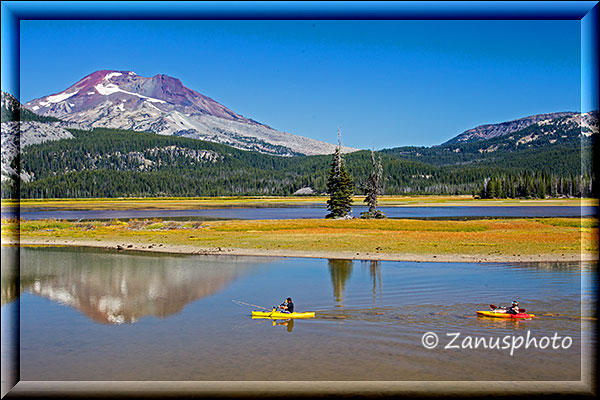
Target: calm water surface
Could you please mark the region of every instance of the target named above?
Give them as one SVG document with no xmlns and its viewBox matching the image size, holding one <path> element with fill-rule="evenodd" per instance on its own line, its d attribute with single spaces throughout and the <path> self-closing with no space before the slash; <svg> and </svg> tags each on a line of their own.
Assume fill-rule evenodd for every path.
<svg viewBox="0 0 600 400">
<path fill-rule="evenodd" d="M 158 209 L 140 210 L 45 210 L 21 208 L 20 217 L 24 219 L 64 219 L 69 220 L 92 219 L 98 219 L 157 218 L 183 218 L 187 217 L 200 218 L 239 219 L 271 219 L 324 218 L 328 213 L 326 206 L 283 207 L 254 207 L 165 210 Z M 576 217 L 597 215 L 598 208 L 593 206 L 491 206 L 447 206 L 443 207 L 378 207 L 388 218 L 445 218 L 468 217 Z M 2 208 L 2 218 L 13 218 L 17 216 L 16 210 L 11 208 Z M 357 217 L 363 212 L 367 210 L 367 206 L 354 206 L 352 214 Z"/>
<path fill-rule="evenodd" d="M 582 325 L 582 303 L 589 309 L 597 298 L 596 265 L 573 263 L 497 264 L 372 262 L 314 259 L 152 255 L 71 248 L 21 248 L 20 298 L 14 280 L 7 279 L 9 259 L 18 249 L 3 247 L 2 315 L 20 304 L 20 380 L 495 380 L 499 377 L 526 380 L 580 380 L 581 348 L 591 344 L 589 324 Z M 466 337 L 491 339 L 525 337 L 538 338 L 557 336 L 573 339 L 568 349 L 515 349 L 512 357 L 509 350 L 477 348 L 444 349 L 451 341 L 449 334 L 460 333 L 459 346 Z M 288 321 L 256 320 L 249 315 L 254 308 L 232 303 L 233 299 L 268 307 L 280 303 L 286 296 L 292 296 L 299 311 L 317 311 L 316 319 Z M 489 304 L 504 305 L 517 298 L 524 308 L 541 316 L 536 320 L 509 321 L 475 317 L 475 310 L 487 310 Z M 440 342 L 436 349 L 424 349 L 421 339 L 426 332 L 437 333 Z"/>
</svg>

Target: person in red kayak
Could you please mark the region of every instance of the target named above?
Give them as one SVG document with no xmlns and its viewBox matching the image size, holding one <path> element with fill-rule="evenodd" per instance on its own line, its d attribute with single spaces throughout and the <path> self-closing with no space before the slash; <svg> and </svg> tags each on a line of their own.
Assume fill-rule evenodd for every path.
<svg viewBox="0 0 600 400">
<path fill-rule="evenodd" d="M 517 314 L 520 312 L 519 309 L 519 302 L 515 300 L 514 300 L 511 305 L 510 307 L 499 307 L 494 309 L 494 312 L 506 313 L 513 314 Z"/>
<path fill-rule="evenodd" d="M 515 301 L 512 302 L 511 306 L 507 308 L 506 312 L 510 314 L 518 314 L 519 312 L 519 302 L 515 300 Z"/>
<path fill-rule="evenodd" d="M 293 313 L 294 311 L 294 305 L 290 296 L 277 308 L 279 308 L 285 313 Z"/>
</svg>

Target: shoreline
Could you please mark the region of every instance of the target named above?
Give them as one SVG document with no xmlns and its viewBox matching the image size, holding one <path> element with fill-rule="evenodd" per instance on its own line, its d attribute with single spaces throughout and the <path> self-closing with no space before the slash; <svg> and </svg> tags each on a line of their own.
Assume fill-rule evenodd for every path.
<svg viewBox="0 0 600 400">
<path fill-rule="evenodd" d="M 423 254 L 338 251 L 277 250 L 230 248 L 204 248 L 188 245 L 164 244 L 143 244 L 123 241 L 93 240 L 78 240 L 43 238 L 6 239 L 2 238 L 2 246 L 37 247 L 82 247 L 129 252 L 140 252 L 187 255 L 218 255 L 263 257 L 317 258 L 376 261 L 436 262 L 499 263 L 561 262 L 570 262 L 599 261 L 598 254 L 573 254 L 501 255 L 479 254 Z"/>
<path fill-rule="evenodd" d="M 170 198 L 91 198 L 65 199 L 40 199 L 2 200 L 2 208 L 5 212 L 10 209 L 23 208 L 37 209 L 49 208 L 59 210 L 170 210 L 215 208 L 224 207 L 246 208 L 279 207 L 304 207 L 325 206 L 328 197 L 324 196 L 219 196 L 213 197 L 182 198 L 178 197 Z M 598 207 L 598 199 L 590 198 L 559 198 L 537 199 L 480 199 L 474 198 L 470 195 L 436 195 L 394 196 L 390 195 L 378 197 L 380 207 L 475 207 L 545 206 L 549 207 L 558 206 L 573 206 L 580 207 L 585 206 Z M 353 206 L 359 206 L 364 205 L 364 196 L 353 196 Z"/>
</svg>

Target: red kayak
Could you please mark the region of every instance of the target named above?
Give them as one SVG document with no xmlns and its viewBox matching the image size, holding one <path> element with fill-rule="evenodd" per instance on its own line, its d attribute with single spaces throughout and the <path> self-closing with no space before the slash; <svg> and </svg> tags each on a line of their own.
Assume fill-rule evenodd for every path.
<svg viewBox="0 0 600 400">
<path fill-rule="evenodd" d="M 488 311 L 476 311 L 477 315 L 480 316 L 499 318 L 511 318 L 522 319 L 535 318 L 534 314 L 525 313 L 521 313 L 513 314 L 500 312 Z"/>
</svg>

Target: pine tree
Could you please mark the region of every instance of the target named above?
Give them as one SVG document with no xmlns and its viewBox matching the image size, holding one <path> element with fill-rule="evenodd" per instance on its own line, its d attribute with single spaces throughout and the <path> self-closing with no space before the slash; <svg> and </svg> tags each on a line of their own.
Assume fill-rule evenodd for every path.
<svg viewBox="0 0 600 400">
<path fill-rule="evenodd" d="M 374 153 L 372 150 L 371 153 L 372 169 L 366 185 L 366 197 L 364 201 L 369 207 L 369 210 L 361 213 L 361 218 L 386 218 L 383 213 L 376 209 L 377 205 L 377 197 L 381 190 L 382 169 L 381 158 L 381 155 L 376 163 Z"/>
<path fill-rule="evenodd" d="M 348 218 L 351 211 L 353 188 L 353 181 L 346 169 L 341 150 L 341 134 L 338 128 L 338 145 L 336 148 L 331 165 L 331 169 L 327 185 L 327 190 L 331 198 L 327 202 L 327 208 L 330 212 L 325 218 Z"/>
</svg>

